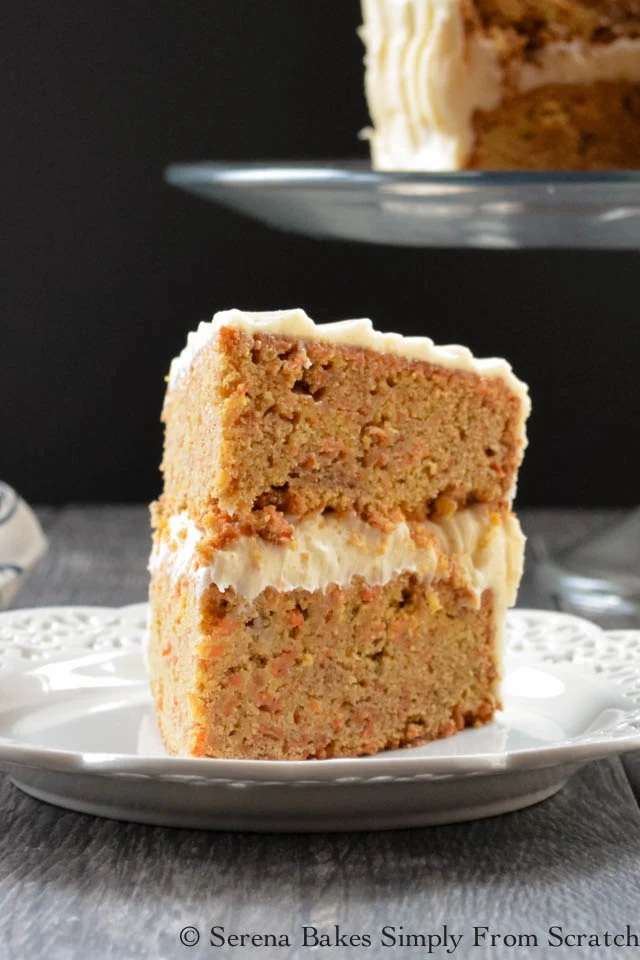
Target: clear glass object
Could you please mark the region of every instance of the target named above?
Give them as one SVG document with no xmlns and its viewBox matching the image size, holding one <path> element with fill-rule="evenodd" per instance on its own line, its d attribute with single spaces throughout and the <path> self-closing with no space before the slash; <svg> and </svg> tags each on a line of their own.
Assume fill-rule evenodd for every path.
<svg viewBox="0 0 640 960">
<path fill-rule="evenodd" d="M 171 165 L 165 172 L 168 183 L 238 211 L 277 228 L 314 237 L 418 247 L 549 248 L 639 249 L 640 245 L 640 171 L 598 172 L 533 172 L 381 173 L 360 161 L 274 163 L 198 163 Z M 608 626 L 640 626 L 640 507 L 627 519 L 537 564 L 536 580 L 561 609 L 572 610 Z"/>
<path fill-rule="evenodd" d="M 610 628 L 640 627 L 640 507 L 616 523 L 608 526 L 553 556 L 539 561 L 535 573 L 538 585 L 555 600 L 556 606 L 563 610 L 580 614 Z"/>
<path fill-rule="evenodd" d="M 637 249 L 640 236 L 640 172 L 581 173 L 473 172 L 419 174 L 375 172 L 364 162 L 310 162 L 231 164 L 214 162 L 171 165 L 164 174 L 169 183 L 282 229 L 315 237 L 412 246 L 502 248 L 547 247 L 622 248 Z"/>
</svg>

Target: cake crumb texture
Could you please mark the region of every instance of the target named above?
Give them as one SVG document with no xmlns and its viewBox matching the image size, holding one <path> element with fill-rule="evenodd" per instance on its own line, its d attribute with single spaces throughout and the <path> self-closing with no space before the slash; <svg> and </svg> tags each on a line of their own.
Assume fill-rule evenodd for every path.
<svg viewBox="0 0 640 960">
<path fill-rule="evenodd" d="M 423 520 L 446 504 L 450 510 L 478 502 L 505 504 L 510 498 L 524 445 L 522 400 L 500 377 L 487 377 L 354 347 L 261 334 L 252 336 L 224 327 L 215 341 L 197 353 L 190 375 L 169 392 L 164 413 L 166 432 L 164 464 L 166 513 L 187 508 L 198 517 L 212 510 L 246 530 L 260 524 L 265 531 L 275 519 L 265 521 L 264 510 L 298 518 L 318 508 L 335 511 L 353 510 L 369 522 L 396 523 L 403 519 Z"/>
<path fill-rule="evenodd" d="M 362 756 L 423 743 L 489 722 L 499 707 L 499 685 L 505 612 L 514 599 L 522 570 L 524 538 L 510 507 L 526 439 L 528 391 L 503 360 L 478 360 L 459 346 L 437 347 L 428 339 L 380 335 L 364 320 L 317 328 L 301 310 L 251 315 L 229 310 L 197 330 L 172 368 L 165 404 L 164 492 L 152 509 L 154 545 L 151 557 L 149 671 L 161 732 L 170 753 L 195 757 L 296 760 Z"/>
<path fill-rule="evenodd" d="M 295 590 L 283 594 L 269 588 L 250 605 L 227 590 L 223 595 L 213 585 L 197 604 L 187 579 L 176 587 L 165 575 L 158 574 L 152 583 L 152 640 L 149 653 L 153 689 L 163 736 L 171 753 L 226 758 L 301 759 L 365 755 L 425 742 L 489 721 L 499 704 L 499 672 L 491 591 L 485 591 L 478 607 L 455 573 L 447 580 L 427 583 L 413 574 L 401 574 L 383 586 L 371 587 L 358 577 L 347 587 L 315 591 Z"/>
<path fill-rule="evenodd" d="M 465 10 L 468 20 L 479 22 L 484 30 L 495 35 L 499 30 L 509 35 L 524 54 L 528 55 L 546 43 L 565 42 L 578 39 L 593 43 L 608 43 L 620 37 L 640 38 L 640 0 L 467 0 Z"/>
<path fill-rule="evenodd" d="M 640 84 L 603 82 L 589 85 L 558 84 L 545 86 L 508 99 L 493 111 L 476 113 L 474 119 L 475 145 L 469 164 L 469 168 L 504 170 L 517 168 L 535 170 L 555 169 L 566 170 L 588 170 L 631 169 L 640 167 Z"/>
</svg>

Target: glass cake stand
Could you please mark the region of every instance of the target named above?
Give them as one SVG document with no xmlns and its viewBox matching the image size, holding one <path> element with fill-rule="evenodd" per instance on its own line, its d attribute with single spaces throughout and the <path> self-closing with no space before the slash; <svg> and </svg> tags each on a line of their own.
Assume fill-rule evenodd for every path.
<svg viewBox="0 0 640 960">
<path fill-rule="evenodd" d="M 365 162 L 337 162 L 243 163 L 199 163 L 171 165 L 164 175 L 171 184 L 285 230 L 316 237 L 410 246 L 509 248 L 537 247 L 638 248 L 640 235 L 640 172 L 584 173 L 507 173 L 473 172 L 423 174 L 374 172 Z"/>
<path fill-rule="evenodd" d="M 407 246 L 499 248 L 555 248 L 638 249 L 640 245 L 640 172 L 568 173 L 542 172 L 379 173 L 362 161 L 274 163 L 197 163 L 170 165 L 165 174 L 168 183 L 248 215 L 277 228 L 315 237 Z M 640 626 L 640 507 L 629 518 L 536 565 L 536 577 L 560 608 L 574 611 L 598 620 L 605 626 Z"/>
</svg>

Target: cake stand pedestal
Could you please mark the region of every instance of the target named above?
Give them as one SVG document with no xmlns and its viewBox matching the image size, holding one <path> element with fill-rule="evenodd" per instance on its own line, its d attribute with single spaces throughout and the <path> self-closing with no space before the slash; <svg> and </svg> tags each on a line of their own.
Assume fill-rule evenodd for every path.
<svg viewBox="0 0 640 960">
<path fill-rule="evenodd" d="M 167 182 L 281 229 L 315 237 L 420 247 L 547 248 L 637 249 L 640 245 L 640 172 L 567 173 L 479 172 L 420 174 L 375 172 L 363 161 L 237 164 L 203 163 L 172 165 L 166 172 Z M 637 623 L 640 616 L 640 507 L 625 520 L 537 564 L 535 576 L 561 607 L 598 621 L 609 628 Z"/>
</svg>

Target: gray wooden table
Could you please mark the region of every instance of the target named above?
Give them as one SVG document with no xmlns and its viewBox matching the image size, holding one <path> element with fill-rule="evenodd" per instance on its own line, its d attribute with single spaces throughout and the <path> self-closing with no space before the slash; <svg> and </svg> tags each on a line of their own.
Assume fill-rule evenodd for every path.
<svg viewBox="0 0 640 960">
<path fill-rule="evenodd" d="M 97 819 L 60 810 L 24 796 L 0 775 L 0 960 L 176 958 L 404 957 L 535 958 L 640 957 L 640 947 L 548 946 L 549 927 L 562 927 L 564 934 L 623 933 L 628 924 L 640 935 L 640 760 L 630 757 L 592 764 L 574 777 L 559 795 L 529 810 L 475 823 L 385 833 L 297 836 L 214 833 L 157 828 Z M 143 507 L 102 507 L 41 510 L 51 549 L 16 600 L 20 607 L 60 604 L 124 604 L 145 599 L 148 544 L 147 513 Z M 398 946 L 300 948 L 301 926 L 307 924 L 331 933 L 337 923 L 341 933 L 376 933 L 387 924 L 402 933 L 465 933 L 465 938 L 453 954 L 444 949 Z M 608 518 L 603 513 L 547 511 L 526 512 L 523 518 L 532 549 L 539 551 L 560 545 Z M 228 933 L 286 933 L 295 947 L 211 947 L 209 929 L 218 924 Z M 549 607 L 551 599 L 540 596 L 528 574 L 519 597 L 523 606 Z M 472 946 L 474 925 L 503 937 L 494 945 Z M 191 924 L 203 934 L 197 947 L 182 946 L 178 934 Z M 508 935 L 537 934 L 539 946 L 508 946 Z"/>
</svg>

